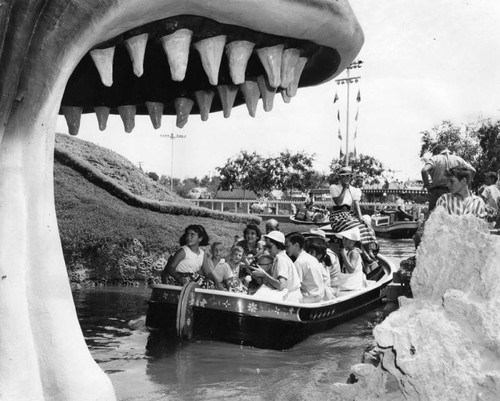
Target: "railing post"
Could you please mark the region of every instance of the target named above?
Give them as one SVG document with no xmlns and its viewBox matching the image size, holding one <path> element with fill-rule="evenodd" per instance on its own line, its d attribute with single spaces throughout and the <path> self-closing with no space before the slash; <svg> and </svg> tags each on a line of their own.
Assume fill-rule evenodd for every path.
<svg viewBox="0 0 500 401">
<path fill-rule="evenodd" d="M 246 203 L 247 214 L 250 214 L 250 203 L 247 201 L 245 201 Z"/>
<path fill-rule="evenodd" d="M 220 204 L 220 211 L 223 212 L 224 210 L 224 202 L 221 201 Z"/>
<path fill-rule="evenodd" d="M 277 200 L 275 204 L 276 206 L 275 211 L 275 215 L 279 215 L 279 203 Z"/>
</svg>

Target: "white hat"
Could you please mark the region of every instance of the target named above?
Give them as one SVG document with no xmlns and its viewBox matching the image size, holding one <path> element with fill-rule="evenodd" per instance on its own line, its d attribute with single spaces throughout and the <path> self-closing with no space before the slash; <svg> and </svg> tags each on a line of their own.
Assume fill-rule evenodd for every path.
<svg viewBox="0 0 500 401">
<path fill-rule="evenodd" d="M 320 237 L 326 239 L 326 233 L 322 229 L 316 228 L 311 228 L 309 232 L 309 233 Z"/>
<path fill-rule="evenodd" d="M 262 236 L 268 238 L 275 241 L 279 243 L 285 244 L 285 237 L 283 233 L 279 231 L 273 231 L 269 233 Z"/>
<path fill-rule="evenodd" d="M 342 232 L 336 233 L 334 234 L 339 238 L 344 237 L 351 240 L 356 241 L 360 241 L 361 237 L 360 232 L 358 227 L 354 227 L 350 229 Z"/>
<path fill-rule="evenodd" d="M 363 222 L 369 226 L 371 226 L 371 220 L 372 222 L 371 216 L 367 215 L 362 215 L 361 220 L 362 218 Z"/>
</svg>

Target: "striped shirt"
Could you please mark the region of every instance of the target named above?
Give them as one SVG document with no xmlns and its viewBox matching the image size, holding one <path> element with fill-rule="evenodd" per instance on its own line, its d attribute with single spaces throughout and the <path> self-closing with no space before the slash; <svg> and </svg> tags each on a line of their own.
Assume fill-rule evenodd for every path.
<svg viewBox="0 0 500 401">
<path fill-rule="evenodd" d="M 443 206 L 448 213 L 454 215 L 474 215 L 478 217 L 482 218 L 486 216 L 485 204 L 483 200 L 478 196 L 469 193 L 469 196 L 463 199 L 459 196 L 455 194 L 450 193 L 446 193 L 438 198 L 435 206 Z"/>
</svg>

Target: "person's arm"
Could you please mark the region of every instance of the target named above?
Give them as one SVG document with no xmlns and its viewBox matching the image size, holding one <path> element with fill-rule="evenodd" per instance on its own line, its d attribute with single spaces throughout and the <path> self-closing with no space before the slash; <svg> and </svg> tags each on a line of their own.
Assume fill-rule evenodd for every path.
<svg viewBox="0 0 500 401">
<path fill-rule="evenodd" d="M 210 256 L 206 253 L 204 255 L 204 259 L 203 261 L 201 270 L 203 275 L 213 281 L 216 289 L 220 290 L 224 290 L 225 288 L 223 284 L 218 280 L 213 272 L 214 264 Z"/>
<path fill-rule="evenodd" d="M 355 252 L 355 251 L 351 252 L 349 256 L 348 255 L 347 251 L 343 248 L 341 250 L 341 255 L 343 259 L 344 263 L 344 266 L 347 272 L 347 273 L 351 274 L 353 273 L 358 262 L 358 260 L 360 256 L 359 252 Z"/>
<path fill-rule="evenodd" d="M 424 188 L 429 188 L 430 186 L 430 184 L 429 177 L 433 167 L 431 164 L 425 164 L 421 171 L 422 181 L 423 179 L 423 184 Z"/>
<path fill-rule="evenodd" d="M 273 278 L 273 277 L 266 272 L 259 266 L 256 268 L 252 268 L 252 275 L 255 277 L 263 279 L 263 283 L 268 285 L 273 288 L 280 290 L 282 290 L 287 287 L 286 286 L 287 280 L 283 277 L 278 277 L 278 279 Z"/>
<path fill-rule="evenodd" d="M 355 200 L 357 201 L 353 201 L 353 207 L 357 215 L 360 220 L 362 219 L 361 208 L 360 210 L 360 205 L 359 201 Z"/>
<path fill-rule="evenodd" d="M 186 254 L 184 249 L 180 248 L 172 257 L 170 257 L 163 271 L 162 272 L 161 277 L 162 283 L 166 283 L 166 276 L 169 275 L 181 283 L 181 277 L 176 272 L 177 265 L 185 258 Z"/>
</svg>

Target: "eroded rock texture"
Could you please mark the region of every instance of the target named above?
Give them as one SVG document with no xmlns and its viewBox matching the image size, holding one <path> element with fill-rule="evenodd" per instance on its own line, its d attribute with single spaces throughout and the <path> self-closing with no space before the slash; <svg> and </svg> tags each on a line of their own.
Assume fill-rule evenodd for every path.
<svg viewBox="0 0 500 401">
<path fill-rule="evenodd" d="M 345 385 L 337 385 L 335 389 L 342 399 L 464 400 L 498 400 L 500 396 L 500 237 L 489 234 L 485 223 L 472 217 L 455 217 L 438 210 L 428 220 L 422 242 L 417 252 L 417 266 L 410 281 L 415 299 L 400 298 L 401 307 L 374 329 L 375 341 L 381 357 L 381 364 L 375 369 L 361 369 L 359 365 L 352 369 L 359 382 L 354 384 L 358 389 L 344 390 Z M 399 388 L 398 392 L 390 392 L 388 378 L 394 383 L 394 377 Z M 364 372 L 358 376 L 357 371 Z"/>
</svg>

